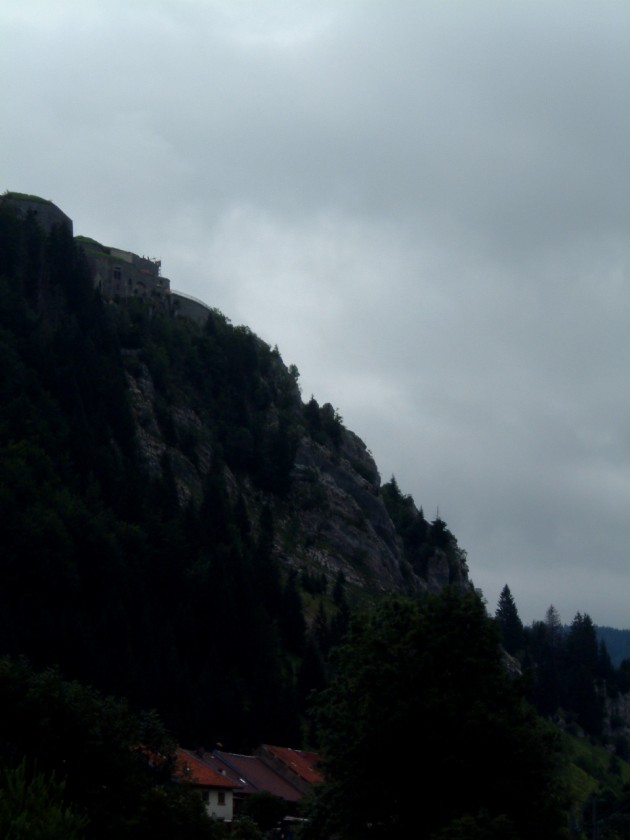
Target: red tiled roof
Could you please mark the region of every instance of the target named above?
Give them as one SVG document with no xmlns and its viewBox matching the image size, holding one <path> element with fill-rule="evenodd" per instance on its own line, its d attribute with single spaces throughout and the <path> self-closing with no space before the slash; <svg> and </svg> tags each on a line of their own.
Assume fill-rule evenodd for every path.
<svg viewBox="0 0 630 840">
<path fill-rule="evenodd" d="M 238 782 L 228 778 L 210 767 L 200 758 L 192 752 L 177 747 L 176 754 L 176 768 L 175 773 L 177 778 L 183 781 L 188 781 L 194 784 L 206 787 L 235 788 L 239 786 Z"/>
<path fill-rule="evenodd" d="M 298 802 L 302 797 L 302 793 L 268 766 L 259 757 L 222 752 L 215 749 L 213 756 L 225 765 L 226 769 L 246 783 L 241 790 L 242 793 L 254 793 L 258 791 L 265 791 L 273 794 L 289 802 Z"/>
<path fill-rule="evenodd" d="M 316 753 L 288 748 L 269 745 L 264 744 L 261 748 L 280 761 L 294 773 L 306 782 L 310 784 L 315 784 L 323 781 L 323 776 L 318 767 L 319 757 Z"/>
<path fill-rule="evenodd" d="M 250 785 L 245 778 L 240 775 L 236 770 L 229 766 L 216 755 L 211 752 L 204 751 L 202 757 L 203 762 L 214 771 L 221 774 L 225 778 L 231 780 L 239 789 L 239 793 L 250 793 L 255 792 L 255 788 Z"/>
</svg>

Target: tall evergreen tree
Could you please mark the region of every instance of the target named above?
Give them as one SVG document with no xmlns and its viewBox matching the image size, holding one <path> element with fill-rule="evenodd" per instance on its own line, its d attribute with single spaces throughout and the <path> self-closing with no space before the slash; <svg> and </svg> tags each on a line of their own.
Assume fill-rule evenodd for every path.
<svg viewBox="0 0 630 840">
<path fill-rule="evenodd" d="M 599 648 L 594 626 L 590 616 L 578 612 L 574 618 L 566 638 L 566 648 L 565 670 L 562 686 L 561 700 L 564 707 L 574 712 L 578 722 L 590 735 L 601 735 L 604 713 L 603 694 L 598 688 L 597 681 L 600 661 Z"/>
<path fill-rule="evenodd" d="M 560 703 L 561 671 L 564 659 L 564 632 L 558 612 L 554 606 L 550 605 L 546 612 L 544 621 L 536 621 L 526 631 L 526 650 L 523 660 L 524 665 L 529 675 L 529 684 L 527 695 L 542 716 L 551 716 L 557 709 Z"/>
<path fill-rule="evenodd" d="M 499 627 L 503 644 L 507 652 L 512 655 L 515 655 L 522 650 L 524 642 L 524 630 L 522 622 L 518 614 L 517 608 L 513 597 L 508 585 L 506 584 L 501 591 L 497 607 L 495 614 L 495 618 Z"/>
</svg>

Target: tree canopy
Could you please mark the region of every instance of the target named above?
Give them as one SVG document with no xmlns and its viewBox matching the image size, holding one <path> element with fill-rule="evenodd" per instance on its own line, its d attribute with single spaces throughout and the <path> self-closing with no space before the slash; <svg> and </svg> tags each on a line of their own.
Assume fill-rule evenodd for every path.
<svg viewBox="0 0 630 840">
<path fill-rule="evenodd" d="M 86 836 L 94 840 L 116 837 L 121 840 L 143 836 L 173 840 L 184 837 L 199 840 L 213 836 L 199 796 L 190 786 L 171 784 L 174 745 L 155 712 L 132 713 L 126 703 L 73 680 L 65 680 L 56 668 L 37 671 L 25 659 L 0 658 L 0 778 L 0 835 L 7 838 L 53 840 Z"/>
<path fill-rule="evenodd" d="M 562 798 L 556 774 L 556 740 L 523 700 L 519 685 L 504 670 L 498 631 L 477 594 L 462 595 L 448 589 L 422 600 L 388 597 L 366 614 L 354 617 L 344 645 L 339 649 L 332 683 L 317 698 L 316 713 L 327 781 L 313 803 L 310 835 L 314 838 L 334 836 L 348 840 L 370 837 L 386 838 L 421 829 L 424 837 L 562 838 Z"/>
</svg>

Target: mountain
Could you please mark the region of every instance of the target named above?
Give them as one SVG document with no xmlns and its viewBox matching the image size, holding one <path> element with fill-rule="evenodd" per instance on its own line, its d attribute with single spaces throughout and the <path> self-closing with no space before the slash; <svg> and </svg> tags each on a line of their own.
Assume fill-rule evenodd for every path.
<svg viewBox="0 0 630 840">
<path fill-rule="evenodd" d="M 616 671 L 588 616 L 578 615 L 566 633 L 550 610 L 545 621 L 523 628 L 507 586 L 499 614 L 491 619 L 469 577 L 465 554 L 443 519 L 429 520 L 393 477 L 384 483 L 366 444 L 346 426 L 332 405 L 301 397 L 298 370 L 245 326 L 234 326 L 220 310 L 173 290 L 159 262 L 73 233 L 73 220 L 49 200 L 8 192 L 0 200 L 0 705 L 8 710 L 0 725 L 0 779 L 14 794 L 19 819 L 37 803 L 45 823 L 65 803 L 63 836 L 75 837 L 88 817 L 91 837 L 222 837 L 203 821 L 183 791 L 173 791 L 162 761 L 147 767 L 147 756 L 171 756 L 174 744 L 249 753 L 261 743 L 309 745 L 324 733 L 312 699 L 333 698 L 327 710 L 333 757 L 338 734 L 378 788 L 365 802 L 391 804 L 370 764 L 374 742 L 385 761 L 406 767 L 410 729 L 421 752 L 431 740 L 433 769 L 446 759 L 449 770 L 435 786 L 457 801 L 475 786 L 459 784 L 462 751 L 473 774 L 486 739 L 503 750 L 505 764 L 495 765 L 493 780 L 516 791 L 510 808 L 521 810 L 532 775 L 528 757 L 538 725 L 530 713 L 546 719 L 539 770 L 550 773 L 561 758 L 552 744 L 563 729 L 572 754 L 562 759 L 571 787 L 568 817 L 585 826 L 595 806 L 614 816 L 626 809 L 630 726 L 628 661 Z M 488 786 L 479 782 L 475 799 L 447 835 L 508 836 L 500 799 L 496 818 L 478 811 Z M 351 736 L 357 702 L 371 710 L 363 739 Z M 528 749 L 514 751 L 496 728 L 501 696 L 511 738 Z M 336 684 L 349 690 L 344 717 L 329 689 Z M 532 723 L 521 738 L 511 725 L 516 719 Z M 386 716 L 396 736 L 382 738 L 381 717 Z M 0 833 L 5 832 L 7 809 L 0 808 Z M 590 745 L 603 747 L 595 763 Z M 391 802 L 398 797 L 394 773 Z"/>
<path fill-rule="evenodd" d="M 0 426 L 0 513 L 6 526 L 3 532 L 0 653 L 27 656 L 38 666 L 59 665 L 63 673 L 129 699 L 137 708 L 155 707 L 181 739 L 209 744 L 219 736 L 235 747 L 249 748 L 263 738 L 282 743 L 299 738 L 306 696 L 325 679 L 327 652 L 343 631 L 350 612 L 388 593 L 436 592 L 446 585 L 471 592 L 465 554 L 441 518 L 429 523 L 411 497 L 402 493 L 394 479 L 384 484 L 366 444 L 348 428 L 330 404 L 301 399 L 298 370 L 245 326 L 234 326 L 221 312 L 173 290 L 158 261 L 74 235 L 72 220 L 50 201 L 17 192 L 0 197 L 0 352 L 2 359 Z"/>
<path fill-rule="evenodd" d="M 602 641 L 605 645 L 613 665 L 618 668 L 624 660 L 630 660 L 630 629 L 620 629 L 604 626 L 595 626 L 598 640 Z"/>
</svg>

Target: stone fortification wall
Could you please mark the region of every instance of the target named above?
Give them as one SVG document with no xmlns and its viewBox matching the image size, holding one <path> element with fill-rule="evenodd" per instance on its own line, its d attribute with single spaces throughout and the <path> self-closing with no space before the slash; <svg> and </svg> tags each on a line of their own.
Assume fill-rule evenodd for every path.
<svg viewBox="0 0 630 840">
<path fill-rule="evenodd" d="M 211 308 L 201 301 L 193 297 L 187 295 L 180 292 L 172 291 L 170 295 L 170 309 L 173 315 L 185 317 L 202 324 L 206 322 Z"/>
<path fill-rule="evenodd" d="M 170 291 L 170 281 L 161 275 L 161 261 L 139 256 L 133 253 L 112 247 L 104 246 L 94 240 L 82 239 L 78 241 L 83 248 L 91 268 L 95 288 L 99 289 L 104 297 L 111 299 L 125 299 L 133 297 L 166 299 Z"/>
<path fill-rule="evenodd" d="M 105 246 L 93 239 L 81 236 L 74 240 L 82 248 L 90 266 L 93 284 L 106 299 L 112 300 L 136 297 L 150 299 L 164 306 L 172 315 L 185 317 L 200 323 L 206 322 L 210 308 L 200 300 L 178 292 L 171 292 L 169 279 L 161 275 L 161 261 L 109 246 Z M 56 225 L 64 225 L 73 235 L 73 221 L 51 201 L 36 196 L 13 192 L 7 192 L 0 196 L 0 206 L 9 206 L 25 219 L 31 212 L 39 225 L 48 233 Z"/>
<path fill-rule="evenodd" d="M 49 233 L 54 226 L 59 225 L 66 227 L 73 236 L 73 222 L 68 216 L 49 200 L 20 193 L 8 192 L 0 197 L 0 204 L 11 207 L 21 216 L 25 218 L 31 213 L 42 228 Z"/>
</svg>

